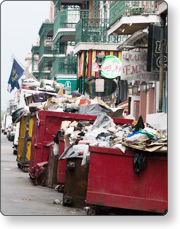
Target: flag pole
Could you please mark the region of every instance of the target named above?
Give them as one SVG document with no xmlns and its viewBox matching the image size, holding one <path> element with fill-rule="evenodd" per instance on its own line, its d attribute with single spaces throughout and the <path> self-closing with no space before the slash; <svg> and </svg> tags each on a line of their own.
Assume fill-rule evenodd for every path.
<svg viewBox="0 0 180 229">
<path fill-rule="evenodd" d="M 22 68 L 25 72 L 25 66 L 16 58 L 14 54 L 12 54 L 13 60 L 15 59 Z"/>
</svg>

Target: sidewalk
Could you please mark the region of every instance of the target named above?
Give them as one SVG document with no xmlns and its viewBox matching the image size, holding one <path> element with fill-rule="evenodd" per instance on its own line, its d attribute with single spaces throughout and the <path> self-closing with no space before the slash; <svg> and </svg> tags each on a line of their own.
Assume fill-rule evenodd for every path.
<svg viewBox="0 0 180 229">
<path fill-rule="evenodd" d="M 56 205 L 52 203 L 56 199 L 62 201 L 63 195 L 62 193 L 59 193 L 53 189 L 46 187 L 38 186 L 34 186 L 30 178 L 28 173 L 25 173 L 17 167 L 16 157 L 17 156 L 13 155 L 12 142 L 8 142 L 6 135 L 1 134 L 1 213 L 5 215 L 86 215 L 86 212 L 84 210 L 75 208 L 65 207 L 61 205 Z"/>
</svg>

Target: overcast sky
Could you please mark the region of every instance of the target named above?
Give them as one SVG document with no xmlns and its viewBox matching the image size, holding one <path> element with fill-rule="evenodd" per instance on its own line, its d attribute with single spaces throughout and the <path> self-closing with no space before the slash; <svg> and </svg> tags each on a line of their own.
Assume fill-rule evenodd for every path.
<svg viewBox="0 0 180 229">
<path fill-rule="evenodd" d="M 7 108 L 9 99 L 13 99 L 14 92 L 8 93 L 7 88 L 8 84 L 7 84 L 10 74 L 12 66 L 12 54 L 14 54 L 21 63 L 25 66 L 25 58 L 27 54 L 31 52 L 32 45 L 35 45 L 38 37 L 38 33 L 41 25 L 45 20 L 49 18 L 50 8 L 50 1 L 4 1 L 1 6 L 1 110 L 5 110 Z"/>
</svg>

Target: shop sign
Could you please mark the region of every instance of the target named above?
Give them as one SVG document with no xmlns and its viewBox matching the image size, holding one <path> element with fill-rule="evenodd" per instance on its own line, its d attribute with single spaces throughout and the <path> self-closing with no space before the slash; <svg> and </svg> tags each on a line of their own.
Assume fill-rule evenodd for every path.
<svg viewBox="0 0 180 229">
<path fill-rule="evenodd" d="M 122 66 L 121 79 L 124 80 L 129 80 L 148 81 L 158 81 L 159 79 L 159 75 L 155 73 L 147 72 L 147 53 L 145 52 L 126 51 L 125 51 L 123 51 L 122 54 Z"/>
<path fill-rule="evenodd" d="M 159 72 L 160 68 L 160 61 L 161 43 L 161 27 L 157 25 L 151 25 L 149 26 L 148 45 L 148 60 L 147 71 L 150 71 Z M 167 27 L 165 27 L 165 38 L 162 42 L 163 51 L 164 61 L 164 71 L 167 71 L 168 63 L 168 53 L 167 31 Z"/>
<path fill-rule="evenodd" d="M 102 63 L 101 72 L 102 76 L 104 76 L 104 77 L 109 79 L 113 79 L 121 75 L 122 64 L 121 60 L 117 57 L 112 55 L 109 55 L 105 57 Z"/>
</svg>

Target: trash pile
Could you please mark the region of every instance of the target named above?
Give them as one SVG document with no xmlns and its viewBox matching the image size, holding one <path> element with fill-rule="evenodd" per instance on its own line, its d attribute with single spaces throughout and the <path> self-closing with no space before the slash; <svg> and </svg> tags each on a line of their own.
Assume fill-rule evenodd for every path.
<svg viewBox="0 0 180 229">
<path fill-rule="evenodd" d="M 132 133 L 131 133 L 124 139 L 122 144 L 125 146 L 136 149 L 151 152 L 157 151 L 162 152 L 167 152 L 167 121 L 165 127 L 166 128 L 159 129 L 159 130 L 154 127 L 148 123 L 144 124 L 141 115 L 137 123 L 133 129 Z M 157 122 L 161 123 L 165 121 L 163 119 L 159 120 L 158 122 L 157 116 L 158 118 L 159 114 L 153 114 L 148 116 L 150 117 L 154 116 L 154 120 L 156 124 Z"/>
<path fill-rule="evenodd" d="M 77 157 L 83 158 L 82 165 L 86 163 L 90 155 L 89 146 L 94 146 L 112 148 L 120 149 L 124 154 L 126 150 L 126 147 L 139 150 L 150 152 L 167 152 L 167 130 L 157 130 L 149 124 L 144 124 L 141 115 L 136 125 L 125 124 L 121 126 L 115 124 L 111 117 L 105 114 L 100 114 L 94 122 L 82 121 L 77 122 L 75 121 L 63 121 L 61 127 L 61 131 L 63 131 L 65 142 L 65 150 L 59 159 L 64 159 L 68 158 Z"/>
<path fill-rule="evenodd" d="M 41 110 L 57 112 L 61 112 L 76 113 L 80 114 L 93 115 L 97 116 L 97 115 L 105 113 L 112 117 L 124 118 L 123 113 L 123 109 L 117 108 L 111 108 L 99 98 L 97 97 L 93 99 L 86 99 L 84 96 L 77 92 L 72 92 L 72 95 L 68 95 L 61 93 L 46 99 L 46 101 L 42 100 L 43 101 L 34 102 L 30 104 L 29 105 L 29 109 L 31 113 Z"/>
</svg>

